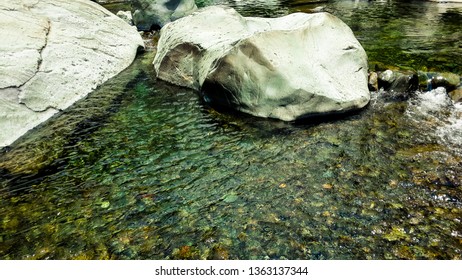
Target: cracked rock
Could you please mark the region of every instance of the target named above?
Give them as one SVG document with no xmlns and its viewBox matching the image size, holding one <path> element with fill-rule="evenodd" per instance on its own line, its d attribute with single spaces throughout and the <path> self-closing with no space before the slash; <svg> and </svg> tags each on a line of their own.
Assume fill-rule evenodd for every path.
<svg viewBox="0 0 462 280">
<path fill-rule="evenodd" d="M 42 0 L 38 1 L 26 0 L 8 0 L 0 3 L 0 63 L 0 147 L 8 145 L 32 128 L 41 123 L 56 113 L 67 108 L 75 102 L 84 97 L 98 86 L 117 74 L 131 64 L 139 48 L 144 46 L 142 39 L 136 29 L 97 4 L 87 0 Z"/>
</svg>

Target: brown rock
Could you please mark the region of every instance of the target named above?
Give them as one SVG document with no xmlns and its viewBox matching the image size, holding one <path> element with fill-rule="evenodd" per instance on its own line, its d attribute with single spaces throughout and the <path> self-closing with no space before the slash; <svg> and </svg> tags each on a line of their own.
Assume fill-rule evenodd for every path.
<svg viewBox="0 0 462 280">
<path fill-rule="evenodd" d="M 449 95 L 453 101 L 454 102 L 462 102 L 462 88 L 459 88 L 457 89 L 450 92 L 449 91 Z"/>
</svg>

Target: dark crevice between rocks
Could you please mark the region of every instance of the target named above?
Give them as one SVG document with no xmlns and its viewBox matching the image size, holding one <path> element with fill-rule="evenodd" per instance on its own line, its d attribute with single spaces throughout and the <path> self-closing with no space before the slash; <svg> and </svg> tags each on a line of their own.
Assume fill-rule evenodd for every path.
<svg viewBox="0 0 462 280">
<path fill-rule="evenodd" d="M 127 92 L 133 91 L 138 81 L 147 77 L 147 73 L 141 71 L 136 77 L 126 84 L 124 90 L 114 97 L 108 107 L 101 112 L 80 121 L 76 125 L 71 134 L 67 136 L 62 150 L 57 157 L 52 163 L 39 169 L 35 174 L 21 173 L 12 173 L 8 170 L 4 168 L 0 168 L 0 181 L 4 181 L 0 187 L 0 196 L 11 196 L 29 192 L 34 185 L 38 185 L 50 175 L 54 174 L 66 168 L 68 164 L 68 155 L 75 147 L 79 142 L 83 141 L 91 134 L 103 127 L 110 117 L 119 111 L 125 98 L 127 97 Z M 12 148 L 9 146 L 2 148 L 0 155 L 9 152 Z"/>
<path fill-rule="evenodd" d="M 153 31 L 158 31 L 162 28 L 160 24 L 156 23 L 154 24 L 152 24 L 149 29 L 150 30 L 146 30 L 150 32 Z"/>
<path fill-rule="evenodd" d="M 136 53 L 136 57 L 146 52 L 146 48 L 142 46 L 138 46 Z"/>
</svg>

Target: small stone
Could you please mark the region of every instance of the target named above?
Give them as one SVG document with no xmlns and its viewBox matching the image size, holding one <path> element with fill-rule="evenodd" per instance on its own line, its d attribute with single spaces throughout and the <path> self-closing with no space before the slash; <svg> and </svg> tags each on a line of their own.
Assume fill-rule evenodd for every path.
<svg viewBox="0 0 462 280">
<path fill-rule="evenodd" d="M 212 249 L 212 254 L 211 259 L 216 260 L 228 260 L 229 258 L 229 254 L 227 250 L 223 247 L 221 246 L 217 246 Z"/>
<path fill-rule="evenodd" d="M 389 241 L 394 241 L 405 240 L 410 239 L 403 228 L 393 226 L 391 232 L 388 233 L 384 235 L 384 238 L 388 240 Z"/>
<path fill-rule="evenodd" d="M 238 198 L 238 195 L 237 195 L 233 193 L 226 195 L 223 200 L 224 202 L 231 203 L 235 202 Z"/>
<path fill-rule="evenodd" d="M 199 250 L 192 246 L 186 245 L 179 248 L 174 249 L 174 250 L 172 253 L 174 257 L 174 259 L 187 260 L 198 259 L 199 257 Z"/>
<path fill-rule="evenodd" d="M 452 101 L 456 103 L 457 102 L 462 102 L 462 88 L 457 88 L 459 89 L 454 90 L 450 92 L 449 93 L 450 98 L 451 96 Z"/>
<path fill-rule="evenodd" d="M 404 73 L 395 71 L 388 70 L 379 74 L 378 88 L 382 88 L 386 91 L 382 93 L 381 97 L 388 101 L 403 101 L 409 99 L 412 95 L 419 87 L 419 79 L 417 73 L 408 72 Z"/>
<path fill-rule="evenodd" d="M 300 204 L 304 202 L 305 201 L 301 198 L 298 197 L 294 199 L 294 203 L 296 204 Z"/>
<path fill-rule="evenodd" d="M 378 74 L 375 72 L 370 72 L 369 75 L 368 85 L 370 90 L 373 91 L 377 91 L 378 89 Z"/>
<path fill-rule="evenodd" d="M 398 182 L 395 180 L 390 180 L 389 185 L 391 187 L 397 187 L 398 186 Z"/>
<path fill-rule="evenodd" d="M 391 90 L 398 92 L 410 92 L 414 91 L 418 89 L 418 78 L 417 74 L 413 73 L 409 74 L 400 75 L 396 80 L 395 80 L 391 86 Z"/>
<path fill-rule="evenodd" d="M 378 86 L 381 87 L 388 88 L 388 86 L 392 84 L 396 79 L 396 74 L 391 70 L 387 70 L 378 74 Z"/>
</svg>

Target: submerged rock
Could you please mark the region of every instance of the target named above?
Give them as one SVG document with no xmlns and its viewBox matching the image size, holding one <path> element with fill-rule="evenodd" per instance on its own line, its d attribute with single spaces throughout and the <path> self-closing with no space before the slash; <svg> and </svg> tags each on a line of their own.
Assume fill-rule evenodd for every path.
<svg viewBox="0 0 462 280">
<path fill-rule="evenodd" d="M 418 78 L 416 74 L 411 74 L 409 75 L 402 75 L 397 77 L 388 90 L 384 94 L 385 98 L 389 100 L 398 101 L 403 101 L 407 100 L 414 95 L 415 92 L 418 88 Z"/>
<path fill-rule="evenodd" d="M 450 92 L 449 91 L 449 95 L 453 101 L 454 102 L 462 102 L 462 88 L 459 88 L 457 89 Z"/>
<path fill-rule="evenodd" d="M 417 73 L 413 72 L 402 72 L 398 71 L 386 70 L 378 74 L 377 88 L 383 90 L 381 97 L 388 101 L 402 101 L 407 100 L 414 95 L 419 88 L 419 77 Z"/>
<path fill-rule="evenodd" d="M 229 253 L 227 249 L 223 246 L 221 245 L 217 245 L 213 247 L 207 259 L 212 260 L 229 260 Z"/>
<path fill-rule="evenodd" d="M 267 117 L 290 121 L 317 114 L 339 113 L 361 108 L 368 104 L 370 97 L 368 87 L 367 56 L 361 45 L 354 36 L 350 28 L 339 19 L 328 13 L 305 14 L 297 13 L 279 18 L 263 18 L 241 17 L 234 9 L 214 6 L 203 9 L 192 15 L 178 20 L 165 26 L 161 31 L 157 54 L 154 63 L 158 78 L 179 85 L 203 91 L 205 101 L 213 104 L 231 108 L 260 117 Z"/>
<path fill-rule="evenodd" d="M 41 1 L 21 0 L 11 0 L 0 4 L 0 23 L 1 27 L 0 32 L 0 83 L 0 141 L 0 146 L 5 146 L 10 144 L 26 132 L 85 96 L 105 81 L 114 76 L 131 64 L 139 48 L 143 46 L 143 42 L 135 28 L 129 26 L 122 20 L 97 4 L 86 0 L 67 1 L 63 0 L 45 0 Z"/>
<path fill-rule="evenodd" d="M 411 72 L 403 72 L 387 70 L 378 74 L 378 87 L 383 89 L 383 90 L 397 93 L 402 92 L 411 92 L 417 90 L 419 86 L 419 79 L 417 73 Z"/>
<path fill-rule="evenodd" d="M 427 72 L 419 71 L 417 73 L 419 81 L 419 89 L 423 91 L 428 91 L 432 89 L 431 82 L 431 76 L 429 76 Z"/>
<path fill-rule="evenodd" d="M 444 73 L 429 73 L 429 76 L 431 76 L 431 87 L 433 88 L 444 87 L 448 92 L 454 90 L 460 85 L 461 81 L 461 80 L 460 76 L 452 73 L 448 73 L 446 72 Z"/>
<path fill-rule="evenodd" d="M 132 0 L 132 4 L 133 20 L 139 31 L 149 31 L 155 29 L 159 29 L 168 23 L 193 13 L 197 8 L 194 0 Z"/>
</svg>

